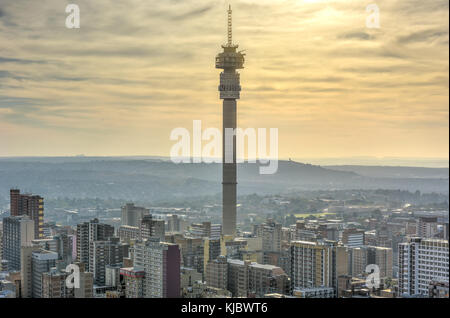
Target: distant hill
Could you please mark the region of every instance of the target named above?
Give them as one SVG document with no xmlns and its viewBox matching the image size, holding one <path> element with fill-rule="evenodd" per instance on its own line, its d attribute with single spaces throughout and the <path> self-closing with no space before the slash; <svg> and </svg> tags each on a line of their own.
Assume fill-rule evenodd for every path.
<svg viewBox="0 0 450 318">
<path fill-rule="evenodd" d="M 81 198 L 111 198 L 133 200 L 163 200 L 172 198 L 218 194 L 221 190 L 221 164 L 175 164 L 167 160 L 155 159 L 104 157 L 81 157 L 37 158 L 0 158 L 0 197 L 8 197 L 11 186 L 52 198 L 62 197 Z M 273 175 L 259 175 L 259 164 L 244 163 L 238 165 L 238 194 L 263 193 L 280 193 L 297 190 L 362 189 L 397 189 L 413 191 L 448 193 L 448 169 L 432 168 L 342 166 L 331 166 L 325 167 L 288 161 L 280 161 L 277 173 Z"/>
<path fill-rule="evenodd" d="M 333 165 L 335 166 L 325 166 L 326 168 L 334 170 L 359 173 L 359 175 L 364 176 L 380 178 L 419 178 L 442 179 L 448 179 L 449 175 L 449 168 L 435 168 L 413 167 L 389 166 L 369 166 L 349 165 L 345 165 L 339 166 Z"/>
</svg>

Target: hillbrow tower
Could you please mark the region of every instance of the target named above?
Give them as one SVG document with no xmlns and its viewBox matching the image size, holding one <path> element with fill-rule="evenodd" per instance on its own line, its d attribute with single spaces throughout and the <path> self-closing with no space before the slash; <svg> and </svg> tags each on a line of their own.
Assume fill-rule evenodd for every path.
<svg viewBox="0 0 450 318">
<path fill-rule="evenodd" d="M 232 138 L 228 138 L 230 130 L 234 132 L 237 126 L 237 104 L 236 100 L 240 98 L 240 93 L 241 89 L 240 82 L 240 74 L 235 70 L 243 68 L 244 60 L 244 54 L 237 50 L 238 45 L 232 43 L 232 13 L 231 6 L 229 6 L 228 13 L 228 39 L 227 44 L 222 45 L 223 51 L 216 56 L 216 68 L 224 70 L 220 74 L 220 83 L 219 87 L 220 95 L 220 99 L 223 99 L 223 153 L 222 162 L 223 172 L 222 191 L 223 196 L 222 200 L 223 204 L 222 219 L 222 234 L 236 236 L 236 225 L 237 177 L 236 154 L 236 136 L 233 132 Z"/>
</svg>

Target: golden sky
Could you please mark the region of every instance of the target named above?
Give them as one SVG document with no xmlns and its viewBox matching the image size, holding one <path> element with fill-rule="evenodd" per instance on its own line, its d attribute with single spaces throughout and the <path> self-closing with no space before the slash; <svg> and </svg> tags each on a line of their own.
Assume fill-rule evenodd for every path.
<svg viewBox="0 0 450 318">
<path fill-rule="evenodd" d="M 229 2 L 220 0 L 44 0 L 40 1 L 0 0 L 0 156 L 47 155 L 168 155 L 173 142 L 169 138 L 172 129 L 178 127 L 192 128 L 192 120 L 202 120 L 204 127 L 221 127 L 221 103 L 217 89 L 220 70 L 214 69 L 214 58 L 226 40 L 226 9 Z M 241 72 L 242 96 L 238 103 L 239 127 L 275 127 L 279 129 L 279 156 L 285 158 L 370 156 L 421 157 L 448 158 L 449 146 L 449 47 L 448 0 L 232 0 L 234 31 L 234 39 L 247 53 L 245 67 Z M 78 4 L 81 11 L 81 29 L 67 29 L 65 8 L 68 3 Z M 380 29 L 366 28 L 366 5 L 376 3 L 380 9 Z"/>
</svg>

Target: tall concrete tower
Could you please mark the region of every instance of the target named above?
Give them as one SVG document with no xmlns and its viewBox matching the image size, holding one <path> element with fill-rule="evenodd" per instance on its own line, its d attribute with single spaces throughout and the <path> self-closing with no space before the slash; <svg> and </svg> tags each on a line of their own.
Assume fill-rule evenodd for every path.
<svg viewBox="0 0 450 318">
<path fill-rule="evenodd" d="M 239 46 L 232 43 L 232 11 L 230 6 L 228 10 L 228 44 L 222 45 L 223 51 L 216 56 L 216 68 L 223 69 L 220 75 L 220 86 L 219 84 L 220 97 L 223 101 L 223 156 L 222 160 L 223 172 L 223 179 L 222 184 L 223 194 L 222 203 L 223 201 L 222 222 L 222 234 L 236 236 L 236 203 L 237 193 L 236 189 L 237 185 L 236 148 L 236 137 L 234 133 L 232 138 L 227 138 L 230 128 L 234 132 L 237 126 L 237 104 L 236 99 L 240 99 L 240 93 L 241 89 L 240 82 L 240 74 L 235 70 L 243 68 L 244 58 L 244 54 L 236 50 Z"/>
</svg>

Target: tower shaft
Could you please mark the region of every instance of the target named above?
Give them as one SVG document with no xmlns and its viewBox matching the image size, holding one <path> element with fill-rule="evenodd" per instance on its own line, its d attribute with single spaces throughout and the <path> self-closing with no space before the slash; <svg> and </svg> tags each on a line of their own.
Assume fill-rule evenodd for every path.
<svg viewBox="0 0 450 318">
<path fill-rule="evenodd" d="M 223 207 L 222 216 L 222 233 L 225 235 L 235 236 L 236 232 L 237 213 L 236 209 L 237 201 L 237 176 L 236 153 L 236 135 L 233 133 L 233 141 L 231 147 L 226 142 L 226 129 L 229 128 L 235 130 L 237 126 L 237 104 L 236 99 L 223 99 L 223 146 L 222 169 L 222 175 L 223 179 L 222 186 L 222 203 Z M 226 161 L 226 154 L 230 152 L 232 150 L 232 162 L 230 163 Z"/>
</svg>

